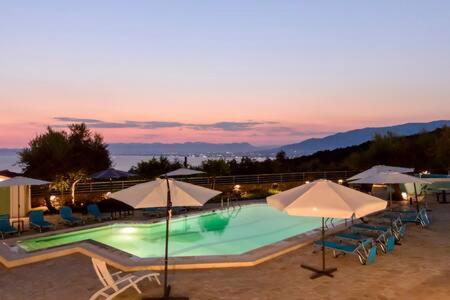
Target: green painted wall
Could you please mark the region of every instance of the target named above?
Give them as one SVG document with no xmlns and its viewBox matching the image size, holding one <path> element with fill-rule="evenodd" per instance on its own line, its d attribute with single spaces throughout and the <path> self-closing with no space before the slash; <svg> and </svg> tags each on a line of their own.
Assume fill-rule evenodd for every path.
<svg viewBox="0 0 450 300">
<path fill-rule="evenodd" d="M 8 187 L 6 188 L 0 188 L 0 215 L 3 214 L 10 214 L 10 188 Z"/>
</svg>

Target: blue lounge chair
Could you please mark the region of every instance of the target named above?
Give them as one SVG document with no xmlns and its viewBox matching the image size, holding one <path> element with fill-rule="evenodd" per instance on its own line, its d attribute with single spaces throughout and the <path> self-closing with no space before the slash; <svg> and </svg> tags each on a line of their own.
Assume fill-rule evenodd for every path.
<svg viewBox="0 0 450 300">
<path fill-rule="evenodd" d="M 3 240 L 8 234 L 17 234 L 18 232 L 15 228 L 11 226 L 10 221 L 8 216 L 4 217 L 1 217 L 0 220 L 0 233 Z"/>
<path fill-rule="evenodd" d="M 419 224 L 423 227 L 429 226 L 430 222 L 425 208 L 421 208 L 418 213 L 414 215 L 415 214 L 401 215 L 400 217 L 401 221 L 407 223 L 414 223 Z"/>
<path fill-rule="evenodd" d="M 357 224 L 355 224 L 351 226 L 351 230 L 354 232 L 368 231 L 384 233 L 389 234 L 394 236 L 396 242 L 398 242 L 404 237 L 406 230 L 406 226 L 398 219 L 394 220 L 391 220 L 390 225 L 391 223 L 391 226 L 383 225 L 375 225 L 363 223 Z"/>
<path fill-rule="evenodd" d="M 30 227 L 32 228 L 39 229 L 40 232 L 45 229 L 48 229 L 54 226 L 54 224 L 44 220 L 43 212 L 41 211 L 32 211 L 29 216 Z"/>
<path fill-rule="evenodd" d="M 335 237 L 346 240 L 351 240 L 355 241 L 362 242 L 368 239 L 373 238 L 383 253 L 388 253 L 393 251 L 395 246 L 395 240 L 394 236 L 386 232 L 373 232 L 373 234 L 369 231 L 363 233 L 359 232 L 345 232 L 336 234 Z"/>
<path fill-rule="evenodd" d="M 187 212 L 187 211 L 186 207 L 172 207 L 172 213 L 175 214 L 179 214 Z"/>
<path fill-rule="evenodd" d="M 356 255 L 362 265 L 374 263 L 376 256 L 376 245 L 374 245 L 372 239 L 368 239 L 363 241 L 355 243 L 343 243 L 338 241 L 328 240 L 320 241 L 322 240 L 315 241 L 314 244 L 318 247 L 322 247 L 322 244 L 325 248 L 333 250 L 333 256 L 338 257 L 339 255 L 348 254 Z"/>
<path fill-rule="evenodd" d="M 83 223 L 81 222 L 83 221 L 79 218 L 72 215 L 72 211 L 70 207 L 65 206 L 60 209 L 60 216 L 64 223 L 68 224 L 69 225 L 75 225 Z"/>
<path fill-rule="evenodd" d="M 165 208 L 144 208 L 143 210 L 143 214 L 148 216 L 151 217 L 161 217 L 165 215 Z"/>
<path fill-rule="evenodd" d="M 404 223 L 412 223 L 419 224 L 423 227 L 429 226 L 430 222 L 425 208 L 421 208 L 420 207 L 419 212 L 415 211 L 403 211 L 401 212 L 397 211 L 387 212 L 383 215 L 386 217 L 394 217 L 398 218 Z"/>
<path fill-rule="evenodd" d="M 111 217 L 106 214 L 103 214 L 100 210 L 97 204 L 89 204 L 87 207 L 87 211 L 89 215 L 93 216 L 96 220 L 101 221 L 108 219 L 111 219 Z"/>
</svg>

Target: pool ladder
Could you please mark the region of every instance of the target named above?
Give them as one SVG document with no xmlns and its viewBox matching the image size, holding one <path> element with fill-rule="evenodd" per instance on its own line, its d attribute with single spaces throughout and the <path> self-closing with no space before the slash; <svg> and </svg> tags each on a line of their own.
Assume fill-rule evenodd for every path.
<svg viewBox="0 0 450 300">
<path fill-rule="evenodd" d="M 227 197 L 222 197 L 221 200 L 221 208 L 223 209 L 227 209 L 231 207 L 233 208 L 236 206 L 241 207 L 240 202 L 235 199 L 234 199 L 229 195 L 225 196 Z"/>
</svg>

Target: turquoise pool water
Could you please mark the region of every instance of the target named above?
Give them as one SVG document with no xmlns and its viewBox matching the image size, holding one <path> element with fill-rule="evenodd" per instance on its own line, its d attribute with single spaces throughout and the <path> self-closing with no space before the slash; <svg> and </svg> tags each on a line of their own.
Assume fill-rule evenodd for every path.
<svg viewBox="0 0 450 300">
<path fill-rule="evenodd" d="M 169 250 L 170 256 L 198 256 L 221 255 L 238 255 L 260 247 L 274 243 L 311 230 L 321 226 L 321 218 L 289 216 L 265 204 L 250 205 L 185 217 L 180 217 L 172 220 L 170 230 L 170 239 Z M 121 250 L 141 258 L 156 257 L 163 257 L 164 251 L 165 223 L 159 222 L 151 224 L 117 224 L 88 229 L 25 240 L 17 244 L 27 251 L 32 251 L 49 248 L 90 239 Z"/>
</svg>

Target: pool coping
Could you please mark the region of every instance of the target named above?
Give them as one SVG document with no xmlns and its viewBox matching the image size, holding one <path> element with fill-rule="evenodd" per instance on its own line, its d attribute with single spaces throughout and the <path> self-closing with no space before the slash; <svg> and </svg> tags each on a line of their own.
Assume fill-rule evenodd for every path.
<svg viewBox="0 0 450 300">
<path fill-rule="evenodd" d="M 103 260 L 115 268 L 125 272 L 143 270 L 164 270 L 164 265 L 163 258 L 141 258 L 104 244 L 91 240 L 86 240 L 65 245 L 31 252 L 27 252 L 15 244 L 24 238 L 17 237 L 0 242 L 0 263 L 8 268 L 12 268 L 56 258 L 77 253 Z M 169 269 L 174 270 L 220 268 L 252 267 L 293 251 L 310 244 L 319 237 L 321 232 L 320 227 L 309 231 L 305 232 L 274 243 L 257 248 L 242 254 L 234 255 L 195 256 L 183 257 L 169 257 Z M 160 218 L 149 221 L 111 221 L 79 227 L 69 228 L 52 232 L 51 235 L 47 232 L 29 236 L 25 239 L 47 236 L 75 231 L 82 229 L 89 229 L 116 224 L 138 223 L 147 224 L 164 220 L 164 218 Z M 349 222 L 341 221 L 334 226 L 326 231 L 326 235 L 332 234 L 336 232 L 344 230 Z M 191 216 L 197 214 L 197 212 L 188 215 Z M 202 213 L 208 212 L 208 210 L 199 212 Z"/>
</svg>

